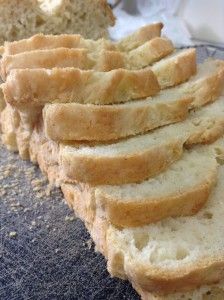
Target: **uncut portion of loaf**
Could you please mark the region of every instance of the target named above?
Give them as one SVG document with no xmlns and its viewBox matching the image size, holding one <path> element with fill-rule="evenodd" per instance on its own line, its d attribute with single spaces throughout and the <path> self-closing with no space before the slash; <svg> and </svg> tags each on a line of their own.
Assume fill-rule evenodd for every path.
<svg viewBox="0 0 224 300">
<path fill-rule="evenodd" d="M 222 95 L 217 101 L 189 114 L 189 118 L 184 121 L 155 130 L 146 134 L 133 137 L 113 143 L 105 144 L 95 144 L 79 143 L 61 144 L 60 157 L 61 167 L 67 177 L 74 181 L 79 181 L 88 183 L 93 185 L 108 184 L 116 184 L 140 182 L 159 173 L 173 162 L 179 158 L 182 154 L 183 144 L 190 145 L 197 143 L 208 143 L 212 142 L 223 134 L 224 128 L 224 99 Z"/>
<path fill-rule="evenodd" d="M 112 140 L 137 134 L 162 126 L 182 120 L 187 117 L 187 113 L 189 108 L 199 107 L 216 99 L 220 96 L 224 81 L 224 65 L 223 61 L 210 59 L 198 65 L 197 74 L 191 78 L 188 82 L 176 87 L 162 91 L 157 96 L 148 99 L 128 102 L 123 104 L 107 105 L 81 105 L 76 103 L 62 104 L 55 104 L 45 105 L 43 110 L 45 130 L 46 135 L 51 139 L 57 141 L 88 140 L 103 141 Z"/>
<path fill-rule="evenodd" d="M 121 69 L 114 70 L 107 72 L 99 72 L 91 70 L 85 71 L 73 68 L 55 68 L 51 70 L 45 69 L 20 69 L 12 70 L 7 79 L 2 85 L 5 100 L 15 106 L 35 104 L 44 105 L 45 103 L 72 102 L 84 103 L 105 104 L 130 101 L 129 100 L 142 98 L 154 95 L 159 91 L 159 85 L 156 77 L 150 69 L 144 69 L 136 71 Z"/>
<path fill-rule="evenodd" d="M 73 33 L 79 33 L 88 38 L 96 39 L 103 36 L 107 36 L 107 28 L 114 25 L 115 21 L 112 11 L 105 0 L 75 0 L 77 1 L 67 0 L 52 1 L 46 0 L 25 0 L 21 1 L 13 0 L 2 0 L 0 4 L 0 41 L 1 45 L 5 41 L 13 41 L 28 37 L 40 32 L 48 34 Z"/>
<path fill-rule="evenodd" d="M 159 294 L 167 294 L 177 292 L 184 292 L 198 287 L 203 284 L 211 284 L 223 279 L 224 250 L 223 227 L 223 188 L 224 168 L 220 165 L 217 185 L 213 190 L 206 205 L 197 215 L 189 217 L 169 218 L 158 223 L 143 227 L 118 230 L 111 226 L 107 233 L 109 271 L 114 275 L 121 273 L 120 266 L 116 265 L 119 256 L 123 264 L 125 272 L 132 283 L 138 286 L 149 292 L 155 292 Z"/>
<path fill-rule="evenodd" d="M 29 51 L 13 55 L 3 55 L 1 62 L 1 76 L 4 81 L 12 69 L 24 69 L 28 68 L 32 69 L 39 68 L 44 68 L 51 69 L 55 67 L 73 67 L 83 69 L 93 69 L 101 71 L 108 71 L 119 68 L 134 69 L 139 69 L 148 66 L 166 56 L 170 54 L 174 49 L 171 41 L 167 40 L 168 39 L 158 37 L 147 42 L 141 46 L 127 53 L 121 53 L 120 51 L 100 49 L 70 48 L 61 48 Z"/>
<path fill-rule="evenodd" d="M 36 34 L 30 38 L 12 42 L 5 42 L 3 51 L 5 55 L 12 55 L 20 53 L 25 52 L 36 50 L 52 49 L 59 48 L 82 48 L 87 49 L 90 51 L 95 51 L 104 49 L 107 50 L 117 50 L 127 52 L 132 50 L 142 45 L 152 39 L 161 35 L 161 31 L 163 26 L 162 23 L 157 23 L 153 24 L 149 24 L 130 35 L 126 38 L 122 39 L 115 44 L 109 40 L 105 39 L 91 40 L 93 39 L 84 39 L 81 35 L 77 34 L 68 34 L 50 35 Z"/>
</svg>

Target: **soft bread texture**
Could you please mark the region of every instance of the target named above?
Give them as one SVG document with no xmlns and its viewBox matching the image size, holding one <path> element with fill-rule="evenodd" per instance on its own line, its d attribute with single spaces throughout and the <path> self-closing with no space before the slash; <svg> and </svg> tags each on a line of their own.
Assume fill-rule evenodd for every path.
<svg viewBox="0 0 224 300">
<path fill-rule="evenodd" d="M 223 278 L 223 254 L 224 242 L 222 234 L 220 234 L 223 230 L 223 188 L 224 168 L 220 166 L 217 185 L 213 190 L 204 208 L 196 215 L 191 217 L 169 218 L 158 223 L 143 227 L 121 230 L 110 227 L 107 233 L 108 253 L 109 270 L 114 276 L 117 271 L 113 269 L 116 263 L 115 257 L 121 255 L 124 265 L 124 269 L 129 279 L 135 284 L 148 291 L 166 294 L 191 290 L 203 284 L 212 284 L 217 282 Z M 113 246 L 116 251 L 112 250 Z"/>
<path fill-rule="evenodd" d="M 107 28 L 114 25 L 115 21 L 112 11 L 106 1 L 102 0 L 85 0 L 87 1 L 78 0 L 74 1 L 70 0 L 51 1 L 47 0 L 25 0 L 21 1 L 15 0 L 0 0 L 0 41 L 1 45 L 6 40 L 13 41 L 34 35 L 36 33 L 54 34 L 67 33 L 79 33 L 88 38 L 96 39 L 103 36 L 107 36 Z"/>
<path fill-rule="evenodd" d="M 84 39 L 81 35 L 77 34 L 71 34 L 49 35 L 37 34 L 27 39 L 11 42 L 5 42 L 3 51 L 4 55 L 12 55 L 20 53 L 25 52 L 36 50 L 52 49 L 59 48 L 84 48 L 90 51 L 105 50 L 117 50 L 127 52 L 139 47 L 153 38 L 160 37 L 162 28 L 163 27 L 162 23 L 157 23 L 155 24 L 150 24 L 143 27 L 126 38 L 122 39 L 115 44 L 110 41 L 106 39 L 99 39 L 95 41 L 88 39 Z"/>
<path fill-rule="evenodd" d="M 72 180 L 77 181 L 86 182 L 93 185 L 106 184 L 117 184 L 139 182 L 158 173 L 180 157 L 182 152 L 183 144 L 190 146 L 195 143 L 207 143 L 212 142 L 221 136 L 224 130 L 224 99 L 222 95 L 217 101 L 198 110 L 190 113 L 189 118 L 182 122 L 170 125 L 146 134 L 119 141 L 115 143 L 96 145 L 94 142 L 92 145 L 75 143 L 66 145 L 61 144 L 60 157 L 60 162 L 65 175 Z"/>
<path fill-rule="evenodd" d="M 83 69 L 93 69 L 101 71 L 108 71 L 119 68 L 134 69 L 139 69 L 148 66 L 173 52 L 174 49 L 171 41 L 167 40 L 168 39 L 158 37 L 147 42 L 138 48 L 133 50 L 126 54 L 119 51 L 110 50 L 100 49 L 92 49 L 68 48 L 62 48 L 39 50 L 35 50 L 14 55 L 3 55 L 1 62 L 1 76 L 4 81 L 10 72 L 12 69 L 27 69 L 44 68 L 51 69 L 55 67 L 73 67 Z"/>
<path fill-rule="evenodd" d="M 183 120 L 187 115 L 188 109 L 198 107 L 213 101 L 219 97 L 224 83 L 224 61 L 208 59 L 202 64 L 198 65 L 197 74 L 191 78 L 188 82 L 176 87 L 161 92 L 155 97 L 148 99 L 129 102 L 124 104 L 112 105 L 82 105 L 74 103 L 66 104 L 56 104 L 46 105 L 43 110 L 44 118 L 45 132 L 49 138 L 56 141 L 83 140 L 108 141 L 141 133 L 172 123 Z"/>
<path fill-rule="evenodd" d="M 121 102 L 125 102 L 130 100 L 143 98 L 154 95 L 159 91 L 159 85 L 156 77 L 150 69 L 146 69 L 135 71 L 120 69 L 114 70 L 107 72 L 99 72 L 91 70 L 85 71 L 73 68 L 55 68 L 51 70 L 45 69 L 20 69 L 12 70 L 7 78 L 6 82 L 2 84 L 5 100 L 15 106 L 20 104 L 27 105 L 36 104 L 43 105 L 46 103 L 74 102 L 83 103 L 106 104 Z"/>
<path fill-rule="evenodd" d="M 176 85 L 190 78 L 196 71 L 196 60 L 195 49 L 189 49 L 178 52 L 172 56 L 153 65 L 152 70 L 148 68 L 136 71 L 131 71 L 122 69 L 114 70 L 106 73 L 94 71 L 84 71 L 73 68 L 55 68 L 51 70 L 47 69 L 16 69 L 11 71 L 6 81 L 2 86 L 4 95 L 6 101 L 14 105 L 33 103 L 39 104 L 65 102 L 91 103 L 94 104 L 108 104 L 125 102 L 136 99 L 144 98 L 155 95 L 160 90 L 158 81 L 162 84 L 160 88 L 163 88 Z M 169 82 L 167 85 L 163 79 L 164 77 L 173 75 Z"/>
</svg>

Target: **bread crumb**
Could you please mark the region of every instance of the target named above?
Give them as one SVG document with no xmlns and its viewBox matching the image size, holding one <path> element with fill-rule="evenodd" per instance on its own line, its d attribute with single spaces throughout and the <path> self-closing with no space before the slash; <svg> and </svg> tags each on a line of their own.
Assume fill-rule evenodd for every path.
<svg viewBox="0 0 224 300">
<path fill-rule="evenodd" d="M 15 231 L 13 231 L 9 233 L 9 237 L 11 238 L 15 238 L 17 236 L 17 232 Z"/>
<path fill-rule="evenodd" d="M 66 216 L 65 219 L 65 221 L 69 221 L 70 222 L 74 221 L 75 217 L 73 216 Z"/>
</svg>

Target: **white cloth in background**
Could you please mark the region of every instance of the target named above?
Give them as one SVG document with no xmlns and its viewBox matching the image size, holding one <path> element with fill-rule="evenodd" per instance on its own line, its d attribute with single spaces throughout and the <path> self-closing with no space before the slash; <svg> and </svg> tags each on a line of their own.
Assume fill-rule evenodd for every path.
<svg viewBox="0 0 224 300">
<path fill-rule="evenodd" d="M 164 25 L 163 34 L 172 40 L 176 47 L 181 46 L 192 45 L 198 42 L 193 39 L 195 33 L 196 38 L 198 41 L 197 29 L 202 27 L 205 22 L 207 26 L 213 26 L 215 15 L 213 15 L 213 23 L 209 24 L 205 18 L 206 14 L 203 16 L 203 10 L 210 7 L 206 7 L 206 2 L 211 0 L 204 0 L 205 5 L 201 11 L 198 11 L 199 8 L 194 1 L 186 0 L 124 0 L 114 9 L 114 13 L 117 18 L 116 25 L 110 29 L 110 32 L 112 39 L 117 40 L 134 31 L 140 27 L 153 22 L 162 22 Z M 208 43 L 210 41 L 215 41 L 213 36 L 209 37 L 209 31 L 205 31 L 204 34 L 205 38 L 202 38 L 206 44 L 206 38 Z M 217 14 L 215 9 L 218 9 L 220 5 L 219 1 L 223 1 L 223 7 L 224 5 L 224 0 L 216 0 L 217 4 L 212 13 Z M 195 11 L 189 15 L 189 11 L 191 12 L 195 6 Z M 220 21 L 220 14 L 222 17 L 222 13 L 219 13 L 219 25 Z M 188 28 L 192 29 L 192 35 L 188 29 Z M 221 42 L 224 43 L 224 36 Z M 224 19 L 224 10 L 223 12 L 223 17 Z M 199 25 L 199 18 L 201 22 Z M 184 14 L 185 10 L 187 14 Z M 220 37 L 219 40 L 217 42 L 220 42 Z"/>
</svg>

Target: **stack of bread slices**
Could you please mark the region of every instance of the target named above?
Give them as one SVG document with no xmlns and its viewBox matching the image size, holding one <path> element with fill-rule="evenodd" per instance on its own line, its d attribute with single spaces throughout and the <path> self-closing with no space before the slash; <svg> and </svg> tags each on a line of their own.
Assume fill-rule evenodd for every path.
<svg viewBox="0 0 224 300">
<path fill-rule="evenodd" d="M 2 89 L 6 105 L 1 114 L 2 140 L 9 149 L 19 151 L 21 157 L 37 163 L 53 184 L 60 186 L 68 203 L 85 223 L 99 251 L 106 257 L 109 274 L 130 281 L 143 299 L 224 299 L 224 184 L 224 139 L 224 61 L 208 59 L 197 66 L 195 49 L 175 50 L 171 41 L 161 37 L 162 23 L 145 26 L 130 36 L 116 43 L 103 39 L 95 41 L 83 39 L 80 35 L 65 35 L 53 36 L 37 35 L 29 39 L 5 44 L 1 65 Z"/>
</svg>

